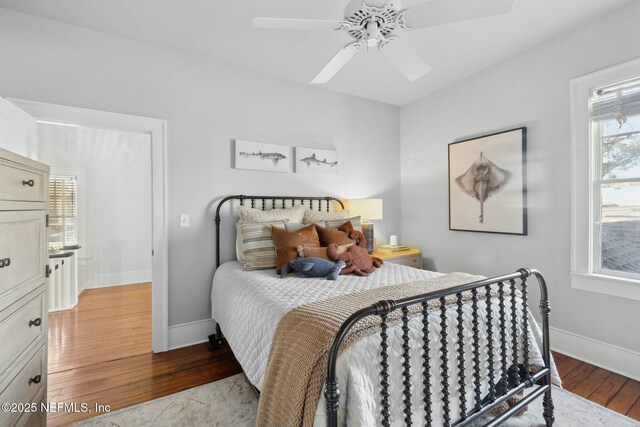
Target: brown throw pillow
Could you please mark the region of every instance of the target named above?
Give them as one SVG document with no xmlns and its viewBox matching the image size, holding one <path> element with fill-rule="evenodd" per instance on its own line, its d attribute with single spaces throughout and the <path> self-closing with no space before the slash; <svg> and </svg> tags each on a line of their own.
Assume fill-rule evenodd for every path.
<svg viewBox="0 0 640 427">
<path fill-rule="evenodd" d="M 320 247 L 320 240 L 314 223 L 296 232 L 289 231 L 272 226 L 272 236 L 276 252 L 276 263 L 277 273 L 280 274 L 281 268 L 290 261 L 298 257 L 297 246 L 314 247 Z"/>
<path fill-rule="evenodd" d="M 329 260 L 326 250 L 327 250 L 327 247 L 316 247 L 302 246 L 298 246 L 298 253 L 299 257 L 304 258 L 321 258 Z M 341 254 L 347 251 L 347 249 L 353 244 L 347 244 L 343 245 L 338 245 L 338 254 Z"/>
<path fill-rule="evenodd" d="M 336 243 L 339 245 L 351 244 L 355 244 L 356 241 L 348 237 L 349 225 L 353 229 L 350 222 L 347 222 L 338 229 L 330 229 L 320 226 L 316 226 L 318 235 L 319 235 L 321 246 L 327 246 L 332 243 Z"/>
<path fill-rule="evenodd" d="M 337 228 L 339 230 L 347 233 L 347 234 L 351 231 L 355 230 L 355 228 L 352 223 L 351 221 L 347 221 L 341 225 Z"/>
</svg>

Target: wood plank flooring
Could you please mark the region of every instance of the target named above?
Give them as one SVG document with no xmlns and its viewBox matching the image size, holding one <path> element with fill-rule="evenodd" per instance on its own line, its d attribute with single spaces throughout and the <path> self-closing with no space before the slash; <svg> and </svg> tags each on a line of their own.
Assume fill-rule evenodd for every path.
<svg viewBox="0 0 640 427">
<path fill-rule="evenodd" d="M 619 413 L 624 414 L 640 422 L 640 382 L 606 370 L 559 353 L 552 352 L 565 389 Z"/>
<path fill-rule="evenodd" d="M 110 406 L 112 411 L 147 401 L 240 373 L 241 369 L 230 350 L 209 352 L 205 343 L 159 354 L 151 354 L 151 284 L 140 284 L 88 290 L 81 294 L 78 305 L 74 309 L 50 314 L 48 400 L 57 403 L 87 403 L 91 408 L 96 403 Z M 77 412 L 73 413 L 60 412 L 48 414 L 48 426 L 64 425 L 99 414 Z"/>
<path fill-rule="evenodd" d="M 73 309 L 49 313 L 49 372 L 54 373 L 97 364 L 107 361 L 139 355 L 151 352 L 151 283 L 136 284 L 84 290 L 79 297 L 79 302 Z"/>
<path fill-rule="evenodd" d="M 140 284 L 84 291 L 75 310 L 50 314 L 50 336 L 48 389 L 50 402 L 63 403 L 69 402 L 110 405 L 113 411 L 218 380 L 241 372 L 241 368 L 229 348 L 210 353 L 205 343 L 157 354 L 151 354 L 151 284 Z M 640 421 L 640 383 L 562 354 L 553 352 L 565 389 L 618 412 Z M 48 426 L 59 426 L 97 415 L 93 413 L 58 413 L 49 413 Z"/>
</svg>

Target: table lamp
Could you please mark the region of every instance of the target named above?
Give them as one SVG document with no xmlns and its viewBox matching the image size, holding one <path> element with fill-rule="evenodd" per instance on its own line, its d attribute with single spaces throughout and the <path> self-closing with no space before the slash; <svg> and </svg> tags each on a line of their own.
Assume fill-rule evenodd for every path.
<svg viewBox="0 0 640 427">
<path fill-rule="evenodd" d="M 383 219 L 383 199 L 357 199 L 348 201 L 348 208 L 351 216 L 361 216 L 362 220 L 362 231 L 366 240 L 366 249 L 369 253 L 373 252 L 375 246 L 374 237 L 374 225 L 369 221 Z"/>
</svg>

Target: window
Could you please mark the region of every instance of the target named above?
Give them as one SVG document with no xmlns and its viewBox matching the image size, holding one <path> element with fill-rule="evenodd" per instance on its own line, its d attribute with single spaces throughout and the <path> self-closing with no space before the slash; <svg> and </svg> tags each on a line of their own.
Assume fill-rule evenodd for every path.
<svg viewBox="0 0 640 427">
<path fill-rule="evenodd" d="M 595 271 L 607 274 L 635 277 L 640 277 L 640 78 L 613 86 L 600 88 L 593 91 L 591 102 L 592 141 L 594 142 L 594 177 L 596 177 L 594 192 L 594 238 L 593 251 Z"/>
<path fill-rule="evenodd" d="M 78 245 L 78 230 L 79 226 L 78 215 L 78 185 L 76 176 L 62 175 L 51 175 L 49 183 L 50 206 L 49 227 L 49 247 L 52 249 L 59 249 L 64 246 L 74 245 Z"/>
<path fill-rule="evenodd" d="M 572 176 L 572 287 L 640 300 L 640 61 L 634 61 L 573 80 L 571 84 L 572 92 Z"/>
</svg>

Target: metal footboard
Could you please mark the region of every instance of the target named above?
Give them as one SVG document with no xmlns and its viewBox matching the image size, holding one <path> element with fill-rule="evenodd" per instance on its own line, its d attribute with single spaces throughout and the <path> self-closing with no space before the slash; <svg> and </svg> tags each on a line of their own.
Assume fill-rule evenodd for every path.
<svg viewBox="0 0 640 427">
<path fill-rule="evenodd" d="M 336 367 L 340 346 L 352 327 L 360 320 L 368 316 L 379 316 L 381 328 L 380 357 L 380 417 L 384 427 L 391 425 L 390 398 L 389 347 L 387 330 L 390 326 L 388 316 L 396 310 L 401 312 L 399 323 L 402 329 L 402 376 L 403 410 L 405 425 L 413 425 L 412 388 L 411 378 L 414 371 L 421 370 L 424 399 L 420 409 L 424 411 L 423 425 L 431 426 L 435 391 L 440 395 L 444 427 L 467 426 L 526 389 L 532 389 L 526 396 L 484 425 L 496 427 L 543 394 L 543 416 L 548 427 L 553 425 L 554 419 L 551 392 L 551 374 L 549 336 L 549 318 L 550 308 L 545 280 L 538 270 L 521 269 L 516 272 L 418 296 L 397 300 L 384 300 L 356 312 L 345 321 L 339 330 L 329 353 L 326 384 L 324 393 L 329 427 L 337 427 L 340 392 L 336 372 Z M 545 366 L 532 367 L 529 358 L 528 286 L 527 279 L 535 275 L 540 289 L 540 310 L 542 321 L 542 358 Z M 409 324 L 411 306 L 417 306 L 422 322 L 422 366 L 411 366 Z M 441 382 L 432 383 L 433 361 L 428 349 L 439 344 L 440 372 Z M 465 328 L 470 329 L 473 337 L 471 357 L 473 370 L 465 369 Z M 439 341 L 429 339 L 429 315 L 439 312 Z M 485 311 L 487 323 L 487 346 L 480 345 L 479 322 L 481 309 Z M 481 354 L 486 354 L 488 361 L 488 393 L 482 393 L 481 386 L 482 375 Z M 463 324 L 463 301 L 471 301 L 471 329 Z M 452 420 L 451 397 L 453 390 L 459 393 L 459 406 L 455 412 L 461 416 Z M 454 323 L 446 315 L 447 309 L 455 309 L 457 315 Z M 473 384 L 473 399 L 466 402 L 468 384 Z M 449 354 L 448 346 L 454 341 L 456 346 L 455 354 Z M 452 367 L 457 370 L 458 383 L 452 382 Z M 497 304 L 497 320 L 492 311 L 492 304 Z M 448 329 L 453 325 L 458 334 L 449 334 Z M 518 330 L 524 335 L 519 349 Z M 517 308 L 516 299 L 521 298 L 521 308 Z M 484 309 L 478 305 L 483 299 L 485 303 Z M 512 339 L 506 338 L 509 330 Z M 510 311 L 507 319 L 507 303 Z"/>
</svg>

